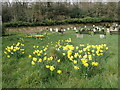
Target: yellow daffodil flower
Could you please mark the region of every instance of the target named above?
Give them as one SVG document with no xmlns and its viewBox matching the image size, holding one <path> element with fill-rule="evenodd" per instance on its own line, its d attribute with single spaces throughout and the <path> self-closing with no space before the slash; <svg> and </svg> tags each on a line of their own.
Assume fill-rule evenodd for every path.
<svg viewBox="0 0 120 90">
<path fill-rule="evenodd" d="M 78 66 L 74 66 L 74 69 L 78 70 L 80 68 Z"/>
<path fill-rule="evenodd" d="M 35 65 L 35 62 L 33 61 L 30 63 L 33 65 Z"/>
<path fill-rule="evenodd" d="M 73 63 L 76 64 L 77 64 L 77 60 L 74 60 Z"/>
<path fill-rule="evenodd" d="M 28 58 L 29 56 L 29 58 L 33 56 L 29 55 Z"/>
<path fill-rule="evenodd" d="M 37 61 L 37 58 L 33 57 L 33 61 Z"/>
<path fill-rule="evenodd" d="M 50 70 L 53 71 L 55 69 L 54 66 L 50 66 Z"/>
<path fill-rule="evenodd" d="M 60 74 L 63 72 L 61 70 L 57 70 L 57 73 Z"/>
<path fill-rule="evenodd" d="M 60 59 L 58 59 L 57 62 L 60 62 Z"/>
<path fill-rule="evenodd" d="M 42 62 L 42 61 L 41 57 L 38 62 Z"/>
</svg>

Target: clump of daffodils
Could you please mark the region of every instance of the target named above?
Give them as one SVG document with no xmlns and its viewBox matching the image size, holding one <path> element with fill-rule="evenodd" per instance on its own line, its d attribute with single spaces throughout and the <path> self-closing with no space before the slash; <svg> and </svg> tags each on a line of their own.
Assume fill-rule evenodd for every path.
<svg viewBox="0 0 120 90">
<path fill-rule="evenodd" d="M 44 40 L 42 39 L 46 36 L 42 35 L 29 35 L 26 37 L 31 37 L 37 39 Z"/>
<path fill-rule="evenodd" d="M 77 46 L 72 45 L 72 41 L 70 37 L 69 39 L 65 40 L 58 40 L 54 46 L 58 52 L 61 52 L 62 57 L 59 56 L 59 55 L 55 57 L 53 56 L 48 56 L 47 51 L 49 50 L 49 46 L 50 44 L 47 45 L 42 47 L 43 48 L 39 49 L 41 47 L 37 46 L 32 46 L 37 50 L 34 50 L 32 55 L 29 55 L 30 58 L 32 58 L 31 64 L 34 66 L 38 66 L 37 65 L 41 66 L 41 68 L 44 68 L 49 71 L 53 73 L 55 73 L 59 75 L 60 74 L 64 73 L 64 69 L 61 69 L 60 65 L 65 61 L 67 61 L 68 64 L 72 66 L 70 67 L 74 69 L 73 70 L 77 71 L 82 73 L 85 72 L 88 74 L 88 72 L 92 72 L 90 71 L 96 68 L 100 66 L 98 65 L 100 65 L 102 61 L 99 59 L 102 57 L 104 57 L 108 49 L 107 45 L 106 44 L 96 45 L 85 44 L 81 44 Z"/>
<path fill-rule="evenodd" d="M 11 58 L 12 56 L 21 57 L 25 52 L 24 53 L 25 48 L 24 50 L 24 44 L 19 42 L 16 44 L 11 45 L 13 46 L 7 46 L 5 49 L 4 54 L 6 54 L 7 58 Z"/>
</svg>

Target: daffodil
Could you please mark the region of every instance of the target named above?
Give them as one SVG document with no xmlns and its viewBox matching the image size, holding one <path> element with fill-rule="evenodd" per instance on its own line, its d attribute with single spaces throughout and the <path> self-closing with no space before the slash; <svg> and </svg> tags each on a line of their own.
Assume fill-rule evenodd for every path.
<svg viewBox="0 0 120 90">
<path fill-rule="evenodd" d="M 35 52 L 32 53 L 35 54 Z"/>
<path fill-rule="evenodd" d="M 48 58 L 46 59 L 49 61 L 52 59 Z"/>
<path fill-rule="evenodd" d="M 33 65 L 35 65 L 35 62 L 33 61 L 30 63 Z"/>
<path fill-rule="evenodd" d="M 5 55 L 6 54 L 8 53 L 4 51 Z"/>
<path fill-rule="evenodd" d="M 42 61 L 41 57 L 38 61 L 38 62 L 42 62 Z"/>
<path fill-rule="evenodd" d="M 106 50 L 108 50 L 108 47 L 106 47 Z"/>
<path fill-rule="evenodd" d="M 69 56 L 70 55 L 72 54 L 72 50 L 70 50 L 67 52 Z"/>
<path fill-rule="evenodd" d="M 22 51 L 24 51 L 24 49 L 19 49 Z"/>
<path fill-rule="evenodd" d="M 10 55 L 7 55 L 7 58 L 10 58 Z"/>
<path fill-rule="evenodd" d="M 87 58 L 88 56 L 86 53 L 83 57 L 83 58 Z"/>
<path fill-rule="evenodd" d="M 33 57 L 33 61 L 37 61 L 37 58 Z"/>
<path fill-rule="evenodd" d="M 67 54 L 63 53 L 62 52 L 63 56 L 64 56 Z"/>
<path fill-rule="evenodd" d="M 43 59 L 46 60 L 47 60 L 47 59 L 46 55 Z"/>
<path fill-rule="evenodd" d="M 9 49 L 8 52 L 11 52 Z M 13 51 L 14 51 L 14 50 L 13 49 Z M 15 51 L 16 51 L 16 50 L 15 49 Z"/>
<path fill-rule="evenodd" d="M 91 54 L 94 56 L 95 56 L 95 54 Z"/>
<path fill-rule="evenodd" d="M 55 69 L 54 66 L 50 66 L 50 70 L 53 71 Z"/>
<path fill-rule="evenodd" d="M 103 55 L 103 53 L 100 53 L 100 55 Z"/>
<path fill-rule="evenodd" d="M 100 50 L 100 52 L 103 52 L 103 50 Z"/>
<path fill-rule="evenodd" d="M 57 73 L 60 74 L 63 72 L 61 70 L 57 70 Z"/>
<path fill-rule="evenodd" d="M 80 47 L 76 46 L 76 50 L 80 49 L 78 48 Z"/>
<path fill-rule="evenodd" d="M 79 58 L 83 57 L 81 56 L 83 55 L 79 55 Z"/>
<path fill-rule="evenodd" d="M 60 62 L 60 59 L 58 59 L 57 62 Z"/>
<path fill-rule="evenodd" d="M 44 53 L 45 56 L 47 53 Z"/>
<path fill-rule="evenodd" d="M 24 54 L 24 52 L 21 53 Z"/>
<path fill-rule="evenodd" d="M 39 54 L 41 53 L 37 54 L 39 56 L 42 54 Z"/>
<path fill-rule="evenodd" d="M 82 64 L 86 67 L 88 67 L 89 64 L 88 63 L 84 63 Z"/>
<path fill-rule="evenodd" d="M 91 52 L 95 52 L 93 49 Z"/>
<path fill-rule="evenodd" d="M 33 56 L 31 55 L 28 56 L 29 58 Z"/>
<path fill-rule="evenodd" d="M 84 51 L 80 50 L 79 49 L 79 53 L 82 53 Z"/>
<path fill-rule="evenodd" d="M 89 56 L 89 60 L 92 60 L 92 56 L 90 54 Z"/>
<path fill-rule="evenodd" d="M 98 66 L 98 62 L 92 62 L 92 65 L 97 66 Z"/>
<path fill-rule="evenodd" d="M 46 68 L 50 68 L 50 66 L 48 65 L 46 65 Z"/>
<path fill-rule="evenodd" d="M 75 53 L 74 57 L 76 58 L 80 55 L 78 53 Z"/>
<path fill-rule="evenodd" d="M 14 54 L 12 51 L 11 54 Z"/>
<path fill-rule="evenodd" d="M 53 60 L 53 57 L 51 55 L 50 60 Z"/>
<path fill-rule="evenodd" d="M 74 69 L 78 70 L 80 68 L 78 66 L 74 66 Z"/>
<path fill-rule="evenodd" d="M 77 64 L 77 60 L 74 60 L 73 63 L 76 64 Z"/>
<path fill-rule="evenodd" d="M 24 44 L 21 44 L 21 46 L 24 46 Z"/>
<path fill-rule="evenodd" d="M 80 44 L 80 46 L 84 46 L 84 44 Z"/>
</svg>

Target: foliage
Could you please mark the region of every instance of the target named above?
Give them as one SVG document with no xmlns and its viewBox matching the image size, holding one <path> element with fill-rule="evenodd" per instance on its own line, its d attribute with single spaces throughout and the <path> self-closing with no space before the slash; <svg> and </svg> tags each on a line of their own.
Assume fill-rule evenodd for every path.
<svg viewBox="0 0 120 90">
<path fill-rule="evenodd" d="M 3 3 L 2 4 L 3 9 L 2 12 L 3 16 L 2 17 L 3 22 L 16 22 L 20 21 L 25 22 L 40 22 L 46 19 L 59 20 L 69 19 L 74 18 L 84 18 L 89 16 L 92 17 L 102 17 L 104 16 L 106 18 L 113 18 L 113 20 L 117 20 L 118 18 L 118 7 L 116 6 L 119 6 L 117 2 L 109 2 L 103 3 L 99 2 L 95 3 L 87 2 L 86 3 L 82 2 L 71 2 L 74 4 L 72 4 L 68 2 L 63 2 L 65 3 L 59 2 L 37 2 L 33 3 L 25 2 L 16 2 L 8 3 L 10 2 L 5 2 Z M 42 23 L 43 25 L 45 24 L 43 23 Z M 52 25 L 54 25 L 53 23 Z"/>
<path fill-rule="evenodd" d="M 100 67 L 99 65 L 104 63 L 106 61 L 104 61 L 107 55 L 106 52 L 107 54 L 108 46 L 107 48 L 106 44 L 96 45 L 92 45 L 86 44 L 88 45 L 80 44 L 80 46 L 76 46 L 72 45 L 72 43 L 71 39 L 66 39 L 68 40 L 58 40 L 60 41 L 56 42 L 56 45 L 52 47 L 57 47 L 53 49 L 52 52 L 49 52 L 49 45 L 43 46 L 39 51 L 39 46 L 34 46 L 35 50 L 34 49 L 33 54 L 29 55 L 30 59 L 32 56 L 32 60 L 31 63 L 34 67 L 35 68 L 39 70 L 39 68 L 42 74 L 43 68 L 48 75 L 47 77 L 49 78 L 53 77 L 56 78 L 58 72 L 58 74 L 60 74 L 69 72 L 69 73 L 74 75 L 74 73 L 78 73 L 80 77 L 81 76 L 88 77 L 92 76 L 98 72 L 99 70 L 100 72 Z M 62 68 L 62 63 L 66 63 L 70 68 Z M 54 54 L 49 56 L 49 53 L 52 53 Z M 48 76 L 50 75 L 51 77 Z M 94 74 L 93 72 L 94 70 Z"/>
<path fill-rule="evenodd" d="M 11 58 L 11 55 L 13 58 L 13 56 L 17 58 L 18 58 L 22 57 L 25 52 L 24 53 L 24 48 L 22 47 L 25 45 L 19 42 L 15 45 L 14 43 L 12 46 L 7 46 L 5 49 L 4 54 L 6 54 L 7 58 Z"/>
<path fill-rule="evenodd" d="M 48 37 L 47 35 L 46 38 L 42 41 L 38 39 L 30 38 L 26 37 L 26 34 L 23 34 L 11 36 L 2 37 L 3 41 L 4 41 L 2 47 L 3 51 L 2 58 L 2 87 L 5 88 L 117 88 L 118 86 L 117 82 L 118 82 L 118 35 L 106 35 L 106 38 L 102 39 L 99 38 L 99 35 L 90 36 L 88 35 L 84 35 L 84 38 L 76 38 L 75 33 L 75 31 L 71 30 L 67 31 L 62 35 L 58 33 L 50 33 Z M 57 45 L 55 48 L 51 48 L 57 44 L 56 42 L 64 40 L 60 43 L 63 46 L 65 40 L 69 38 L 69 36 L 72 40 L 71 44 L 75 46 L 75 48 L 81 44 L 88 45 L 86 44 L 92 45 L 96 45 L 107 44 L 108 47 L 109 45 L 109 50 L 108 50 L 106 55 L 104 54 L 106 58 L 104 58 L 97 61 L 101 61 L 99 62 L 105 61 L 103 64 L 99 63 L 97 67 L 95 68 L 100 67 L 96 71 L 98 72 L 93 72 L 92 76 L 86 78 L 78 74 L 78 70 L 73 69 L 73 62 L 68 59 L 65 61 L 63 54 L 57 49 L 58 50 L 54 49 L 59 47 Z M 55 55 L 60 56 L 56 61 L 60 58 L 60 61 L 58 65 L 61 65 L 61 70 L 63 69 L 62 74 L 57 74 L 61 72 L 59 71 L 52 75 L 56 77 L 51 77 L 51 74 L 49 69 L 44 67 L 43 69 L 38 67 L 33 66 L 32 67 L 31 62 L 33 59 L 37 54 L 34 55 L 33 52 L 38 49 L 39 50 L 43 50 L 47 47 L 48 48 L 46 51 L 48 57 Z M 8 59 L 4 53 L 4 51 L 7 46 L 11 46 L 14 42 L 16 45 L 18 41 L 19 42 L 24 40 L 25 47 L 24 45 L 25 52 L 24 50 L 24 57 L 20 57 L 19 60 L 13 55 Z M 29 55 L 33 56 L 34 57 L 28 58 L 30 57 Z M 71 61 L 71 64 L 67 63 Z M 79 68 L 80 71 L 83 68 Z M 49 47 L 46 46 L 49 45 Z M 50 77 L 52 78 L 47 78 Z"/>
<path fill-rule="evenodd" d="M 55 20 L 44 20 L 40 22 L 32 22 L 34 23 L 26 22 L 21 22 L 23 21 L 16 22 L 12 22 L 4 23 L 4 26 L 7 27 L 20 27 L 35 26 L 47 26 L 58 25 L 70 24 L 74 24 L 78 23 L 76 24 L 83 23 L 97 23 L 105 21 L 103 22 L 110 22 L 108 21 L 113 22 L 116 20 L 103 18 L 102 17 L 100 18 L 95 17 L 95 18 L 90 17 L 86 17 L 84 18 L 79 18 L 67 19 L 59 21 Z"/>
</svg>

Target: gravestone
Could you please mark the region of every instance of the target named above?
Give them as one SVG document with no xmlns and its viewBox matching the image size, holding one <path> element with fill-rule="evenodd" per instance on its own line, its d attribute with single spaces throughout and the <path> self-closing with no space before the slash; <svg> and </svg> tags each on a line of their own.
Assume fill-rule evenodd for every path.
<svg viewBox="0 0 120 90">
<path fill-rule="evenodd" d="M 66 30 L 67 29 L 63 29 L 64 33 Z"/>
<path fill-rule="evenodd" d="M 100 37 L 101 39 L 105 38 L 105 35 L 101 34 L 100 33 Z"/>
<path fill-rule="evenodd" d="M 83 38 L 83 34 L 76 34 L 77 38 Z"/>
<path fill-rule="evenodd" d="M 70 28 L 67 28 L 67 30 L 70 30 Z"/>
<path fill-rule="evenodd" d="M 55 31 L 58 32 L 58 28 L 57 27 Z"/>
<path fill-rule="evenodd" d="M 52 31 L 52 28 L 50 28 L 50 31 Z"/>
<path fill-rule="evenodd" d="M 76 30 L 76 27 L 74 27 L 74 30 Z"/>
<path fill-rule="evenodd" d="M 107 27 L 107 32 L 110 33 L 110 29 L 108 28 Z"/>
<path fill-rule="evenodd" d="M 76 34 L 77 33 L 80 31 L 76 30 Z"/>
</svg>

